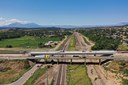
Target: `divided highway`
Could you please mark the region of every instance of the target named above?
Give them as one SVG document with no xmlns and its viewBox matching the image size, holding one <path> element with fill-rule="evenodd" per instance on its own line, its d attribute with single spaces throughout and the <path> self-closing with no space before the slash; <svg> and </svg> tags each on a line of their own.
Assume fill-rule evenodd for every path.
<svg viewBox="0 0 128 85">
<path fill-rule="evenodd" d="M 84 44 L 82 40 L 82 38 L 81 38 L 79 33 L 75 32 L 74 35 L 76 36 L 79 46 L 80 50 L 83 50 L 81 51 L 66 51 L 70 42 L 70 39 L 68 39 L 68 40 L 64 46 L 63 45 L 62 51 L 58 51 L 42 52 L 31 52 L 28 54 L 26 55 L 30 55 L 28 56 L 22 56 L 22 54 L 19 56 L 12 56 L 8 54 L 7 56 L 0 56 L 0 60 L 24 60 L 24 59 L 28 60 L 39 59 L 52 60 L 56 61 L 59 60 L 59 62 L 66 62 L 68 60 L 76 60 L 95 59 L 96 61 L 96 59 L 100 60 L 98 59 L 104 59 L 102 60 L 106 59 L 119 60 L 124 60 L 128 59 L 128 56 L 124 56 L 120 57 L 122 56 L 112 55 L 119 52 L 115 51 L 90 51 L 89 48 L 90 50 L 89 46 L 85 45 Z M 64 64 L 60 64 L 62 65 L 58 65 L 58 71 L 56 76 L 54 78 L 53 76 L 54 84 L 55 85 L 67 85 L 66 76 L 66 65 Z M 23 77 L 22 77 L 17 81 L 11 84 L 12 85 L 16 85 L 16 84 L 20 85 L 24 85 L 22 84 L 34 73 L 37 68 L 37 64 L 38 65 L 37 63 L 32 69 L 23 75 Z M 104 76 L 99 73 L 101 72 L 94 67 L 96 66 L 90 66 L 90 67 L 88 66 L 87 68 L 93 67 L 90 69 L 94 69 L 96 73 L 99 77 L 104 78 Z M 38 57 L 30 56 L 31 55 L 51 55 L 51 56 L 47 58 L 43 57 Z M 101 56 L 97 57 L 99 56 L 93 56 L 95 55 L 99 54 L 97 55 L 101 54 L 100 55 L 106 54 L 110 54 L 110 56 Z M 83 55 L 86 57 L 72 57 L 75 55 Z M 107 79 L 102 79 L 104 80 L 103 82 L 101 78 L 101 83 L 104 84 L 104 81 Z M 92 56 L 89 56 L 90 54 Z M 64 55 L 69 55 L 67 56 Z M 2 55 L 4 55 L 3 53 Z M 86 56 L 87 54 L 88 56 Z"/>
</svg>

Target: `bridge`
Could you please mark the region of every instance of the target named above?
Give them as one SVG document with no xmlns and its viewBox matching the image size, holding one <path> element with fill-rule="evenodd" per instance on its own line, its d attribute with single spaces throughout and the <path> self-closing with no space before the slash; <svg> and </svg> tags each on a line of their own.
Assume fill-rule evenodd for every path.
<svg viewBox="0 0 128 85">
<path fill-rule="evenodd" d="M 85 59 L 128 59 L 128 56 L 121 56 L 123 57 L 119 56 L 114 56 L 112 55 L 118 52 L 116 51 L 112 51 L 114 50 L 110 51 L 106 50 L 108 51 L 55 51 L 41 52 L 29 52 L 28 55 L 30 55 L 26 57 L 18 56 L 0 56 L 0 60 L 7 60 L 5 59 L 10 60 L 20 60 L 24 59 L 22 60 L 29 59 L 51 59 L 55 60 L 54 59 L 66 60 L 73 59 L 75 60 L 82 59 L 80 60 Z M 42 55 L 46 55 L 50 56 L 48 57 L 47 58 Z M 36 57 L 38 55 L 41 57 Z M 77 57 L 73 57 L 73 56 L 77 56 Z M 78 57 L 80 56 L 81 56 L 83 57 Z M 96 56 L 99 55 L 101 56 Z M 63 56 L 65 57 L 62 57 Z"/>
<path fill-rule="evenodd" d="M 128 56 L 122 56 L 124 57 L 117 56 L 113 56 L 105 57 L 107 56 L 97 57 L 98 56 L 92 57 L 55 57 L 57 56 L 53 57 L 46 58 L 42 57 L 43 58 L 35 57 L 13 57 L 10 56 L 6 57 L 0 57 L 0 60 L 29 60 L 33 59 L 31 60 L 36 59 L 41 59 L 54 60 L 59 60 L 57 59 L 62 60 L 67 60 L 74 59 L 72 60 L 77 60 L 81 59 L 79 60 L 88 59 L 110 59 L 123 60 L 128 59 Z"/>
<path fill-rule="evenodd" d="M 108 51 L 109 50 L 103 51 L 65 51 L 61 50 L 63 51 L 55 51 L 41 52 L 31 52 L 28 54 L 33 55 L 92 55 L 101 54 L 105 55 L 103 54 L 107 54 L 114 55 L 112 54 L 117 53 L 117 51 L 112 51 L 114 50 Z"/>
<path fill-rule="evenodd" d="M 20 56 L 0 56 L 0 60 L 36 60 L 41 59 L 45 61 L 49 61 L 51 60 L 59 62 L 61 62 L 61 60 L 70 60 L 71 63 L 72 61 L 73 60 L 83 60 L 85 63 L 87 59 L 94 59 L 99 60 L 99 62 L 100 64 L 101 60 L 124 60 L 128 59 L 128 56 L 121 56 L 123 57 L 119 56 L 116 56 L 112 55 L 119 52 L 111 50 L 109 50 L 111 51 L 107 50 L 105 51 L 57 51 L 41 52 L 29 52 L 28 55 L 30 55 L 26 57 Z M 48 55 L 48 57 L 43 56 L 45 55 Z M 76 56 L 78 57 L 73 57 Z M 39 57 L 36 57 L 37 56 Z"/>
</svg>

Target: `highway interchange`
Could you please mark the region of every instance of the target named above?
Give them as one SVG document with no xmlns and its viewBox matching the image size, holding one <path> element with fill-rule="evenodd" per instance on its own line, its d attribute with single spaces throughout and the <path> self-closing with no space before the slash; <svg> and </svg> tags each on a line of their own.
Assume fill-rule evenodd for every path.
<svg viewBox="0 0 128 85">
<path fill-rule="evenodd" d="M 81 49 L 84 51 L 66 51 L 66 50 L 68 46 L 69 42 L 68 40 L 67 42 L 63 47 L 61 51 L 48 51 L 44 52 L 46 51 L 40 52 L 31 52 L 24 54 L 18 54 L 21 56 L 17 56 L 17 54 L 9 54 L 6 56 L 5 57 L 3 53 L 2 55 L 4 56 L 0 56 L 0 60 L 31 60 L 29 61 L 34 60 L 44 60 L 44 62 L 49 61 L 51 61 L 48 64 L 51 63 L 52 65 L 53 61 L 58 62 L 56 63 L 61 65 L 56 66 L 56 65 L 53 67 L 58 69 L 57 73 L 53 73 L 56 74 L 56 77 L 51 76 L 53 77 L 51 78 L 53 78 L 55 82 L 54 81 L 54 85 L 67 85 L 66 80 L 66 63 L 64 64 L 63 62 L 74 62 L 71 60 L 82 60 L 79 62 L 83 62 L 86 63 L 86 60 L 90 60 L 92 63 L 94 61 L 91 61 L 92 59 L 95 60 L 100 60 L 98 61 L 103 60 L 127 60 L 128 58 L 128 56 L 122 56 L 114 55 L 120 53 L 125 54 L 122 52 L 110 50 L 93 51 L 88 50 L 86 47 L 84 48 L 84 46 L 80 46 L 82 47 Z M 19 81 L 16 81 L 16 83 L 19 82 L 17 83 L 21 82 L 19 78 Z M 78 45 L 83 45 L 79 43 L 82 43 L 80 42 L 79 42 Z M 79 34 L 78 36 L 75 36 L 79 38 Z M 31 72 L 33 71 L 29 72 L 29 75 Z M 46 82 L 47 84 L 47 81 L 43 81 Z M 37 67 L 37 66 L 38 65 L 34 66 Z M 46 79 L 47 78 L 43 79 L 46 80 Z M 82 49 L 87 49 L 85 50 Z M 11 56 L 14 55 L 16 56 Z M 105 82 L 100 82 L 103 83 Z M 78 41 L 80 41 L 79 39 Z M 127 53 L 126 51 L 125 53 Z M 46 64 L 48 63 L 44 63 Z M 24 79 L 24 76 L 23 77 Z"/>
</svg>

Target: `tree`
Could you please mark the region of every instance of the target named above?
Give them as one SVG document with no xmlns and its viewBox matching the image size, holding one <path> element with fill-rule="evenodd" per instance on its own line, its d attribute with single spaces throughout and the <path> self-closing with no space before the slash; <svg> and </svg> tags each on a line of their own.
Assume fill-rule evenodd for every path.
<svg viewBox="0 0 128 85">
<path fill-rule="evenodd" d="M 40 42 L 38 45 L 39 48 L 42 48 L 43 46 L 42 42 L 41 44 Z"/>
<path fill-rule="evenodd" d="M 6 48 L 12 48 L 14 46 L 10 45 L 6 45 Z"/>
</svg>

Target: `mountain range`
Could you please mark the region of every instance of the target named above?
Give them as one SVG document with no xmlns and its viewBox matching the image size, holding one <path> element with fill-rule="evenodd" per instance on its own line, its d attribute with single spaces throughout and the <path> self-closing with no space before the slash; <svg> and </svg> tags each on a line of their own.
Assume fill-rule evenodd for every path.
<svg viewBox="0 0 128 85">
<path fill-rule="evenodd" d="M 18 22 L 14 22 L 16 23 L 12 23 L 8 25 L 0 26 L 0 28 L 33 28 L 46 27 L 51 27 L 64 28 L 84 28 L 88 27 L 86 28 L 93 27 L 108 27 L 108 25 L 106 26 L 100 25 L 102 26 L 80 26 L 66 25 L 41 25 L 34 23 L 23 23 L 25 24 Z M 128 25 L 126 22 L 125 24 L 111 25 L 112 26 L 128 26 Z M 109 26 L 110 26 L 110 25 L 109 24 Z"/>
<path fill-rule="evenodd" d="M 21 28 L 33 28 L 42 27 L 42 26 L 35 23 L 28 23 L 22 24 L 24 23 L 14 22 L 16 23 L 12 23 L 8 25 L 3 26 L 1 27 L 14 28 L 14 27 Z"/>
</svg>

